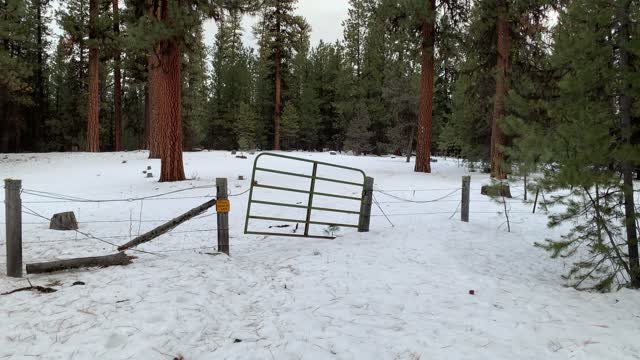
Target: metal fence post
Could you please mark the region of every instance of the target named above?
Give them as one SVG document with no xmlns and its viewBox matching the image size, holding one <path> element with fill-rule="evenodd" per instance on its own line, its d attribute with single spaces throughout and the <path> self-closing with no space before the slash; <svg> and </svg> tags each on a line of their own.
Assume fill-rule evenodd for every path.
<svg viewBox="0 0 640 360">
<path fill-rule="evenodd" d="M 21 180 L 5 179 L 5 207 L 6 229 L 6 244 L 7 276 L 14 277 L 22 277 L 22 222 L 21 199 L 20 195 L 21 191 Z"/>
<path fill-rule="evenodd" d="M 371 211 L 372 204 L 373 192 L 374 178 L 370 177 L 366 177 L 364 182 L 363 197 L 361 205 L 360 216 L 358 226 L 358 232 L 367 232 L 369 231 Z"/>
<path fill-rule="evenodd" d="M 464 222 L 469 222 L 469 218 L 470 188 L 470 184 L 471 176 L 462 176 L 462 188 L 461 211 L 461 220 Z"/>
<path fill-rule="evenodd" d="M 228 213 L 229 209 L 228 202 L 228 197 L 227 178 L 216 178 L 217 196 L 217 201 L 221 206 L 217 207 L 217 231 L 218 251 L 229 255 L 230 251 L 229 246 L 229 226 Z M 226 204 L 226 209 L 223 208 Z"/>
</svg>

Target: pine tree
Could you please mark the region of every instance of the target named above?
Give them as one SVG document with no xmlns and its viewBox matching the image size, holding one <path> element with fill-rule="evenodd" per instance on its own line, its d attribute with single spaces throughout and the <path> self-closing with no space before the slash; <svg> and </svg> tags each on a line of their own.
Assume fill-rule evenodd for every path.
<svg viewBox="0 0 640 360">
<path fill-rule="evenodd" d="M 114 77 L 113 99 L 114 115 L 114 133 L 115 142 L 114 151 L 123 151 L 122 136 L 122 92 L 121 55 L 120 44 L 116 43 L 114 47 L 113 57 Z M 117 42 L 119 41 L 120 29 L 119 0 L 112 0 L 113 22 L 113 32 Z"/>
<path fill-rule="evenodd" d="M 280 150 L 280 120 L 283 107 L 283 92 L 287 85 L 283 86 L 283 79 L 289 71 L 289 63 L 298 49 L 298 36 L 306 31 L 308 25 L 302 17 L 293 15 L 298 0 L 267 0 L 263 2 L 261 10 L 262 20 L 256 31 L 260 40 L 260 55 L 268 59 L 269 69 L 269 76 L 273 78 L 274 88 L 273 117 L 273 150 Z"/>
<path fill-rule="evenodd" d="M 285 107 L 282 116 L 281 123 L 282 143 L 285 150 L 297 149 L 298 145 L 297 141 L 300 133 L 300 124 L 301 120 L 299 116 L 298 111 L 293 103 L 289 102 Z"/>
<path fill-rule="evenodd" d="M 195 30 L 192 36 L 190 36 L 185 43 L 185 51 L 183 55 L 183 91 L 182 96 L 183 118 L 183 128 L 185 148 L 190 149 L 201 144 L 205 133 L 204 128 L 208 119 L 207 113 L 208 107 L 208 85 L 206 59 L 208 53 L 203 41 L 203 32 L 201 24 Z"/>
<path fill-rule="evenodd" d="M 360 155 L 372 151 L 371 139 L 373 136 L 373 132 L 369 131 L 369 129 L 371 122 L 367 109 L 364 103 L 356 104 L 356 115 L 350 124 L 347 133 L 346 133 L 345 148 L 352 151 L 356 155 Z"/>
<path fill-rule="evenodd" d="M 150 70 L 154 70 L 149 74 L 149 88 L 151 116 L 150 122 L 153 124 L 155 118 L 156 122 L 151 132 L 155 131 L 160 146 L 161 168 L 160 182 L 180 181 L 185 179 L 182 157 L 183 144 L 182 133 L 182 80 L 181 69 L 183 48 L 185 41 L 185 35 L 193 32 L 194 26 L 200 23 L 199 19 L 206 16 L 219 20 L 225 9 L 250 10 L 251 1 L 225 1 L 195 0 L 187 1 L 147 0 L 147 15 L 139 23 L 133 35 L 133 42 L 140 48 L 148 48 L 150 55 Z"/>
<path fill-rule="evenodd" d="M 18 152 L 21 148 L 20 141 L 24 118 L 23 114 L 26 107 L 30 105 L 30 99 L 32 91 L 29 80 L 33 73 L 33 67 L 26 61 L 25 54 L 27 45 L 26 41 L 30 24 L 26 21 L 27 5 L 24 1 L 14 0 L 0 1 L 0 22 L 3 45 L 0 49 L 0 67 L 10 71 L 3 71 L 3 75 L 0 79 L 0 111 L 2 118 L 0 146 L 0 151 L 7 152 Z"/>
<path fill-rule="evenodd" d="M 228 149 L 236 148 L 238 139 L 235 132 L 237 116 L 237 112 L 241 104 L 253 105 L 255 88 L 253 71 L 254 56 L 252 50 L 243 46 L 242 41 L 243 28 L 241 22 L 241 13 L 237 11 L 231 11 L 220 19 L 213 49 L 212 95 L 210 109 L 212 119 L 204 126 L 206 137 L 206 143 L 215 148 Z"/>
<path fill-rule="evenodd" d="M 436 0 L 426 0 L 427 8 L 420 13 L 421 51 L 421 76 L 420 89 L 419 116 L 417 130 L 417 141 L 415 171 L 429 173 L 431 172 L 432 121 L 433 109 L 434 73 L 435 39 L 435 24 Z"/>
<path fill-rule="evenodd" d="M 548 201 L 549 205 L 562 205 L 565 211 L 550 216 L 550 226 L 558 226 L 570 222 L 573 226 L 570 232 L 559 240 L 549 240 L 541 246 L 550 251 L 554 257 L 578 257 L 567 277 L 575 287 L 605 291 L 625 285 L 640 287 L 640 268 L 638 264 L 637 217 L 633 204 L 633 183 L 630 179 L 630 169 L 640 162 L 640 153 L 634 145 L 632 125 L 638 118 L 631 109 L 638 104 L 639 88 L 635 79 L 638 70 L 637 57 L 627 55 L 637 53 L 639 45 L 629 40 L 639 36 L 638 29 L 627 25 L 638 20 L 638 14 L 626 0 L 611 2 L 602 0 L 592 1 L 574 0 L 560 15 L 554 38 L 555 47 L 552 62 L 557 78 L 555 94 L 547 100 L 551 122 L 547 123 L 527 123 L 521 120 L 513 120 L 508 127 L 518 129 L 513 148 L 514 157 L 533 158 L 543 170 L 544 178 L 537 183 L 540 188 L 558 194 Z"/>
<path fill-rule="evenodd" d="M 89 100 L 87 116 L 87 140 L 86 151 L 91 152 L 97 152 L 100 150 L 99 137 L 100 133 L 99 116 L 100 105 L 99 80 L 99 73 L 100 69 L 99 62 L 98 35 L 99 0 L 89 0 L 89 65 L 88 82 Z"/>
<path fill-rule="evenodd" d="M 254 148 L 257 144 L 256 133 L 256 127 L 257 119 L 255 111 L 246 103 L 241 103 L 238 108 L 237 115 L 237 119 L 235 122 L 235 133 L 238 139 L 239 150 L 243 151 L 247 151 Z"/>
</svg>

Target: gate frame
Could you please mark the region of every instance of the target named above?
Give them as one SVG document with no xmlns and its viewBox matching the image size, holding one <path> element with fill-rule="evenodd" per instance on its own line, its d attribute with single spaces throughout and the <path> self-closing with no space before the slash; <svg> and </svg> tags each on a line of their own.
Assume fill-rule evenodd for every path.
<svg viewBox="0 0 640 360">
<path fill-rule="evenodd" d="M 371 203 L 366 200 L 373 187 L 373 179 L 366 176 L 365 172 L 360 169 L 350 167 L 274 153 L 262 153 L 255 157 L 252 174 L 245 221 L 245 234 L 309 238 L 336 239 L 332 236 L 310 235 L 309 230 L 310 225 L 323 225 L 356 228 L 361 232 L 368 231 L 369 218 L 362 215 L 369 215 Z M 309 190 L 294 189 L 271 185 L 256 184 L 255 179 L 257 171 L 273 173 L 303 178 L 311 179 Z M 268 201 L 253 200 L 253 193 L 254 187 L 297 193 L 308 194 L 309 198 L 306 206 Z M 258 167 L 258 160 L 264 156 L 268 156 L 304 162 L 313 164 L 312 175 L 308 175 L 284 171 L 262 167 Z M 305 220 L 260 216 L 251 216 L 251 203 L 257 204 L 307 209 Z M 249 223 L 250 219 L 277 221 L 304 224 L 304 234 L 293 234 L 269 232 L 249 231 Z M 315 185 L 317 180 L 361 187 L 361 197 L 348 196 L 315 191 Z M 360 201 L 360 210 L 356 211 L 318 207 L 313 206 L 314 196 L 330 197 L 356 201 Z M 357 225 L 351 224 L 311 221 L 311 214 L 313 210 L 328 212 L 352 214 L 360 216 Z M 362 183 L 348 181 L 317 176 L 318 165 L 359 172 L 363 177 Z"/>
</svg>

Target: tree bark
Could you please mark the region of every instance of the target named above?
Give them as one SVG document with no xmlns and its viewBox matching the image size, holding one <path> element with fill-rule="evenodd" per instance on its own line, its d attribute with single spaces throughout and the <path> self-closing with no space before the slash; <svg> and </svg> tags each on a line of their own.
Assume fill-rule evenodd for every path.
<svg viewBox="0 0 640 360">
<path fill-rule="evenodd" d="M 114 113 L 115 141 L 114 150 L 117 152 L 123 150 L 122 141 L 122 129 L 121 118 L 122 102 L 121 98 L 122 96 L 121 53 L 117 44 L 114 53 Z M 117 39 L 119 36 L 120 29 L 119 18 L 119 0 L 113 0 L 112 4 L 113 8 L 113 29 Z"/>
<path fill-rule="evenodd" d="M 90 25 L 89 34 L 90 42 L 89 61 L 89 95 L 87 131 L 87 138 L 86 151 L 91 152 L 99 152 L 99 51 L 97 47 L 97 32 L 98 10 L 98 0 L 90 0 Z"/>
<path fill-rule="evenodd" d="M 506 173 L 504 167 L 504 155 L 503 148 L 506 144 L 506 137 L 501 127 L 501 123 L 506 113 L 506 96 L 508 89 L 508 78 L 510 46 L 510 40 L 508 18 L 507 0 L 496 0 L 497 58 L 496 81 L 496 87 L 492 120 L 491 149 L 491 176 L 499 180 L 506 179 Z"/>
<path fill-rule="evenodd" d="M 158 121 L 157 129 L 160 142 L 161 166 L 160 182 L 171 182 L 185 180 L 183 164 L 183 156 L 182 103 L 182 93 L 181 64 L 182 60 L 181 43 L 178 38 L 173 38 L 162 40 L 159 45 L 160 67 L 157 75 Z M 162 0 L 161 13 L 162 22 L 171 23 L 171 19 L 168 6 L 169 0 Z"/>
<path fill-rule="evenodd" d="M 432 126 L 432 117 L 434 82 L 434 55 L 435 33 L 435 25 L 434 20 L 435 16 L 436 0 L 428 0 L 429 8 L 429 14 L 422 21 L 421 32 L 422 42 L 421 71 L 420 100 L 417 133 L 416 157 L 415 172 L 431 173 L 431 164 Z"/>
<path fill-rule="evenodd" d="M 630 94 L 632 90 L 629 79 L 630 69 L 630 55 L 628 46 L 630 41 L 630 24 L 629 13 L 631 0 L 624 0 L 620 5 L 618 12 L 619 32 L 620 42 L 619 67 L 622 86 L 619 101 L 622 133 L 625 143 L 630 149 L 632 145 L 633 130 L 631 118 L 632 116 L 632 100 Z M 633 172 L 634 167 L 631 161 L 625 160 L 622 165 L 623 171 L 623 190 L 625 206 L 625 224 L 627 239 L 631 285 L 636 288 L 640 288 L 640 265 L 634 196 Z"/>
<path fill-rule="evenodd" d="M 151 124 L 150 117 L 151 119 L 150 108 L 149 85 L 148 80 L 144 87 L 144 107 L 145 111 L 144 116 L 144 125 L 145 123 L 144 131 L 143 148 L 149 150 L 150 148 L 150 128 Z"/>
</svg>

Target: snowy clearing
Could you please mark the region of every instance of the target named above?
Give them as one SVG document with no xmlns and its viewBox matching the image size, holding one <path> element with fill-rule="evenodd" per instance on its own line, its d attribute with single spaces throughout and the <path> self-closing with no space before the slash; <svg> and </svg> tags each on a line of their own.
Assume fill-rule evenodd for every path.
<svg viewBox="0 0 640 360">
<path fill-rule="evenodd" d="M 640 359 L 640 293 L 628 290 L 604 295 L 576 291 L 564 286 L 565 265 L 531 244 L 559 234 L 547 230 L 545 214 L 531 214 L 531 204 L 522 203 L 522 187 L 511 186 L 516 199 L 509 201 L 512 232 L 508 234 L 501 206 L 480 195 L 480 187 L 489 177 L 472 172 L 471 221 L 463 224 L 457 212 L 461 176 L 467 173 L 453 160 L 438 159 L 432 175 L 415 174 L 403 158 L 334 156 L 324 153 L 286 153 L 290 155 L 361 168 L 375 179 L 376 199 L 395 227 L 392 226 L 374 204 L 371 232 L 359 234 L 355 229 L 340 229 L 335 240 L 302 239 L 243 235 L 244 222 L 253 155 L 244 161 L 226 152 L 185 153 L 186 175 L 194 180 L 170 184 L 158 184 L 159 161 L 148 160 L 146 152 L 7 155 L 0 159 L 0 177 L 22 178 L 24 188 L 86 199 L 134 199 L 191 187 L 213 186 L 217 177 L 228 177 L 231 196 L 231 257 L 207 254 L 216 250 L 215 216 L 210 212 L 139 248 L 149 253 L 128 252 L 138 257 L 130 266 L 27 276 L 33 285 L 51 286 L 59 291 L 48 294 L 21 292 L 0 297 L 0 359 L 169 359 L 181 355 L 188 359 Z M 206 187 L 142 201 L 88 203 L 69 202 L 23 193 L 24 206 L 48 217 L 59 211 L 75 211 L 82 231 L 117 245 L 215 196 L 215 188 Z M 43 219 L 23 214 L 24 263 L 115 253 L 114 246 L 72 232 L 51 231 Z M 26 280 L 1 277 L 0 293 L 29 285 Z M 296 203 L 296 197 L 268 192 L 264 196 Z M 0 264 L 5 269 L 5 234 L 2 230 Z M 291 187 L 305 184 L 285 183 L 275 175 L 267 180 Z M 150 165 L 156 178 L 147 178 L 141 173 Z M 421 201 L 441 199 L 432 203 L 403 202 L 399 198 Z M 257 227 L 280 224 L 251 223 Z M 275 164 L 292 170 L 291 164 Z M 72 285 L 79 280 L 87 285 Z"/>
</svg>

